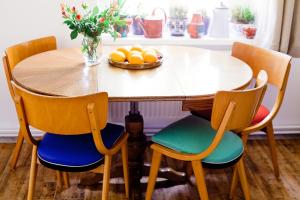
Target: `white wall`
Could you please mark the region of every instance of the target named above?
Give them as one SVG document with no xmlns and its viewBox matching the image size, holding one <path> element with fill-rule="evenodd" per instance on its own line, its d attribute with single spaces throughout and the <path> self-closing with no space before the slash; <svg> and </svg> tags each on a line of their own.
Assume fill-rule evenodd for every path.
<svg viewBox="0 0 300 200">
<path fill-rule="evenodd" d="M 28 0 L 24 1 L 16 0 L 2 0 L 0 4 L 0 48 L 1 56 L 4 52 L 4 49 L 9 46 L 20 42 L 48 35 L 54 35 L 57 37 L 59 48 L 61 47 L 80 46 L 80 40 L 70 41 L 69 36 L 69 32 L 66 27 L 62 23 L 62 19 L 60 13 L 60 0 Z M 293 59 L 291 72 L 285 100 L 280 112 L 275 120 L 276 131 L 281 133 L 285 132 L 290 133 L 300 133 L 300 80 L 298 77 L 300 73 L 300 59 Z M 9 94 L 1 61 L 0 78 L 0 134 L 5 135 L 16 134 L 18 127 L 14 106 L 13 105 Z M 156 120 L 150 117 L 149 118 L 145 117 L 145 129 L 153 127 L 160 128 L 155 126 Z M 272 91 L 267 94 L 266 103 L 267 105 L 271 105 L 275 93 Z M 159 126 L 163 126 L 164 124 L 176 119 L 176 117 L 171 119 L 166 116 L 165 120 L 161 119 L 159 120 L 160 124 Z M 180 105 L 178 105 L 178 112 L 180 112 Z M 74 2 L 80 3 L 83 1 L 71 1 Z M 89 1 L 94 2 L 94 0 Z"/>
</svg>

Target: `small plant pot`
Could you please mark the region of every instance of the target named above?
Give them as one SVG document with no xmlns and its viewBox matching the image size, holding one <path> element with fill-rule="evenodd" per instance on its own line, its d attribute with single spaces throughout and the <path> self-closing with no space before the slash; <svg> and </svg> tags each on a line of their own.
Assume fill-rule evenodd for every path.
<svg viewBox="0 0 300 200">
<path fill-rule="evenodd" d="M 244 31 L 245 28 L 250 27 L 256 27 L 252 24 L 238 23 L 231 22 L 230 25 L 230 36 L 233 37 L 241 37 L 245 36 Z"/>
<path fill-rule="evenodd" d="M 187 27 L 188 27 L 188 33 L 189 33 L 191 38 L 201 38 L 201 36 L 203 36 L 205 32 L 205 27 L 204 23 L 189 23 Z"/>
<path fill-rule="evenodd" d="M 120 37 L 127 37 L 128 34 L 130 30 L 130 27 L 132 23 L 132 18 L 121 17 L 121 19 L 125 19 L 126 23 L 126 24 L 122 26 L 116 25 L 114 27 L 115 31 L 119 33 L 120 35 Z"/>
<path fill-rule="evenodd" d="M 186 28 L 187 28 L 187 18 L 169 18 L 168 26 L 171 34 L 173 36 L 184 36 Z"/>
<path fill-rule="evenodd" d="M 243 28 L 243 32 L 244 36 L 248 39 L 254 39 L 254 38 L 256 34 L 256 30 L 257 30 L 255 26 L 251 25 L 253 26 L 247 26 Z"/>
</svg>

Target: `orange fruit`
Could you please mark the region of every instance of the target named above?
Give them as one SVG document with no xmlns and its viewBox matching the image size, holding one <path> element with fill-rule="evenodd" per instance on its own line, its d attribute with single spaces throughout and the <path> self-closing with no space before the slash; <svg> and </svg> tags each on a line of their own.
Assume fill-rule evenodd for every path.
<svg viewBox="0 0 300 200">
<path fill-rule="evenodd" d="M 144 62 L 144 60 L 141 54 L 132 54 L 129 61 L 130 64 L 143 64 Z"/>
<path fill-rule="evenodd" d="M 143 52 L 143 49 L 141 45 L 135 45 L 131 47 L 130 51 L 134 51 L 135 50 L 136 51 Z"/>
<path fill-rule="evenodd" d="M 156 53 L 155 53 L 151 51 L 147 51 L 149 52 L 145 52 L 143 56 L 145 64 L 146 63 L 153 63 L 157 61 L 158 59 Z"/>
<path fill-rule="evenodd" d="M 157 52 L 155 50 L 151 48 L 147 48 L 145 49 L 144 49 L 142 54 L 143 56 L 147 53 L 149 52 L 155 54 L 157 57 Z"/>
<path fill-rule="evenodd" d="M 124 62 L 126 58 L 125 54 L 123 52 L 119 51 L 115 51 L 111 52 L 109 56 L 112 61 L 117 62 Z"/>
<path fill-rule="evenodd" d="M 130 61 L 132 55 L 137 54 L 138 55 L 142 55 L 140 51 L 139 51 L 134 50 L 130 51 L 127 57 L 127 60 Z"/>
<path fill-rule="evenodd" d="M 120 51 L 124 53 L 127 59 L 129 52 L 130 52 L 129 47 L 125 46 L 121 47 L 119 47 L 118 46 L 117 51 Z"/>
</svg>

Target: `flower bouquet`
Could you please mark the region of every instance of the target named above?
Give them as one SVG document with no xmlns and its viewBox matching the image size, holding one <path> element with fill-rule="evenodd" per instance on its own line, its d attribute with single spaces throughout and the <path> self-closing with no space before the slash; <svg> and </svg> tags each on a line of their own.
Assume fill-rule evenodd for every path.
<svg viewBox="0 0 300 200">
<path fill-rule="evenodd" d="M 72 40 L 76 38 L 79 34 L 83 35 L 82 47 L 81 49 L 87 66 L 92 66 L 98 64 L 99 62 L 98 48 L 101 43 L 101 38 L 102 34 L 107 33 L 111 35 L 115 40 L 118 34 L 113 27 L 117 25 L 121 26 L 125 24 L 125 21 L 121 19 L 119 14 L 122 7 L 125 1 L 123 0 L 112 1 L 114 2 L 110 6 L 102 11 L 100 11 L 98 6 L 94 7 L 93 9 L 89 9 L 88 5 L 84 3 L 81 6 L 80 10 L 74 6 L 71 7 L 67 5 L 61 4 L 62 15 L 64 19 L 64 23 L 68 26 L 71 31 L 70 36 Z"/>
</svg>

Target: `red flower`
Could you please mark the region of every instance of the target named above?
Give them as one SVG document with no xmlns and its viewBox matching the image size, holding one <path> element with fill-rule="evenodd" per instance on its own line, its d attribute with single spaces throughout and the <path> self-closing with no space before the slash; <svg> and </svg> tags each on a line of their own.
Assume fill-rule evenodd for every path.
<svg viewBox="0 0 300 200">
<path fill-rule="evenodd" d="M 72 12 L 76 13 L 74 12 L 76 12 L 76 8 L 73 6 L 72 8 Z"/>
<path fill-rule="evenodd" d="M 64 4 L 60 4 L 62 12 L 63 11 L 65 10 L 65 5 Z"/>
<path fill-rule="evenodd" d="M 77 14 L 76 17 L 76 18 L 78 21 L 81 20 L 81 15 Z"/>
<path fill-rule="evenodd" d="M 103 23 L 105 20 L 105 18 L 101 17 L 99 20 L 100 23 Z"/>
</svg>

